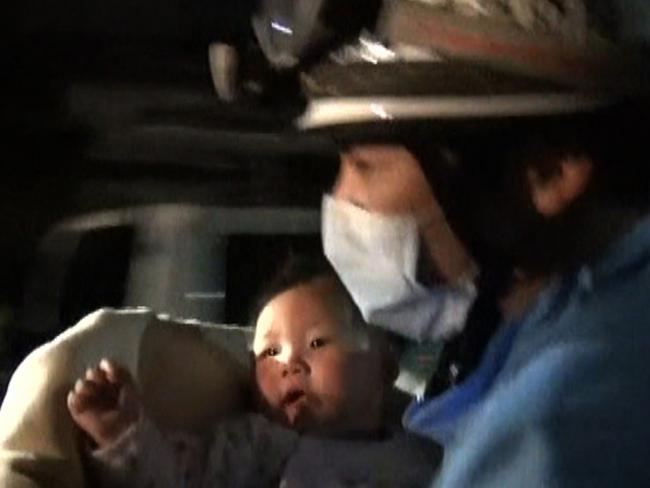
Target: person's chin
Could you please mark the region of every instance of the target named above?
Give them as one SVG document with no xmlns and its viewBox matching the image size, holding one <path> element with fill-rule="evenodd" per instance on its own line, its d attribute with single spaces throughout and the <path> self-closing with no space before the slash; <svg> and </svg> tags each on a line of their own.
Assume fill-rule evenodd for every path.
<svg viewBox="0 0 650 488">
<path fill-rule="evenodd" d="M 285 414 L 285 426 L 301 434 L 316 437 L 331 437 L 337 433 L 337 426 L 326 419 L 321 418 L 307 406 L 303 406 Z"/>
<path fill-rule="evenodd" d="M 310 426 L 312 417 L 305 402 L 297 402 L 293 404 L 285 406 L 283 412 L 283 423 L 289 428 L 302 432 Z"/>
</svg>

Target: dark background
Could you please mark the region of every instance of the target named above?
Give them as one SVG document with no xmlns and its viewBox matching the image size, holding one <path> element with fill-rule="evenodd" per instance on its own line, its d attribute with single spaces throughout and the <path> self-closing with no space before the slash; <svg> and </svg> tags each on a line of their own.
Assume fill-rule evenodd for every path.
<svg viewBox="0 0 650 488">
<path fill-rule="evenodd" d="M 321 192 L 331 184 L 337 161 L 327 144 L 315 137 L 286 133 L 287 113 L 254 105 L 231 106 L 218 100 L 213 88 L 208 62 L 208 44 L 215 41 L 244 44 L 251 38 L 250 19 L 254 1 L 124 0 L 23 0 L 3 4 L 0 16 L 4 21 L 0 54 L 3 62 L 0 108 L 2 178 L 0 182 L 0 369 L 4 382 L 25 354 L 86 312 L 103 305 L 121 306 L 135 230 L 129 226 L 96 229 L 74 238 L 72 251 L 63 243 L 52 245 L 53 253 L 67 254 L 66 268 L 55 284 L 43 270 L 42 241 L 55 224 L 66 218 L 100 211 L 163 203 L 221 207 L 319 207 Z M 28 332 L 22 329 L 34 289 L 61 288 L 50 294 L 59 298 L 55 328 Z M 263 277 L 269 274 L 232 248 L 228 253 L 251 265 Z M 229 307 L 230 316 L 243 315 L 247 300 Z M 59 258 L 49 255 L 48 267 Z M 101 282 L 88 286 L 100 275 Z"/>
</svg>

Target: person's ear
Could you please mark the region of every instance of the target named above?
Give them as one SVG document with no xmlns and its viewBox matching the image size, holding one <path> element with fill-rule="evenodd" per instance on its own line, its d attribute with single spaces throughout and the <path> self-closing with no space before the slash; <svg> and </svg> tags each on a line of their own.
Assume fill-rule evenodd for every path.
<svg viewBox="0 0 650 488">
<path fill-rule="evenodd" d="M 591 160 L 584 156 L 568 156 L 558 161 L 556 168 L 550 176 L 542 176 L 538 170 L 532 167 L 527 170 L 527 177 L 532 201 L 538 213 L 545 217 L 552 217 L 560 214 L 584 193 L 590 180 L 593 167 Z"/>
</svg>

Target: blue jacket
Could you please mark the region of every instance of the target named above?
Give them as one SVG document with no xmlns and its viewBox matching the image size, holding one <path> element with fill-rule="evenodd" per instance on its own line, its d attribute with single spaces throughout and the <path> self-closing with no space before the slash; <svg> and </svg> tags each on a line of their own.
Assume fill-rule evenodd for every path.
<svg viewBox="0 0 650 488">
<path fill-rule="evenodd" d="M 411 406 L 405 416 L 406 427 L 443 442 L 445 449 L 444 461 L 433 486 L 446 487 L 548 487 L 650 486 L 650 218 L 646 218 L 610 248 L 608 253 L 597 263 L 555 281 L 544 291 L 531 311 L 518 323 L 506 326 L 493 338 L 478 369 L 463 384 L 438 398 L 425 400 Z"/>
</svg>

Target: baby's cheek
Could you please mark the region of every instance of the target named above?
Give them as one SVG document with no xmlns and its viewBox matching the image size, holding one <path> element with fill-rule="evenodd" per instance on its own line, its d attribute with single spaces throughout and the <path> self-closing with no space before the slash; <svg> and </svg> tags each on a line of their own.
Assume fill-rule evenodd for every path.
<svg viewBox="0 0 650 488">
<path fill-rule="evenodd" d="M 255 375 L 257 388 L 262 400 L 272 406 L 277 403 L 277 388 L 278 382 L 275 378 L 273 368 L 266 364 L 257 365 Z"/>
<path fill-rule="evenodd" d="M 350 368 L 354 366 L 349 363 L 343 354 L 337 354 L 333 353 L 327 357 L 325 363 L 321 369 L 323 382 L 323 386 L 333 399 L 340 399 L 348 396 L 348 378 L 350 374 Z"/>
</svg>

